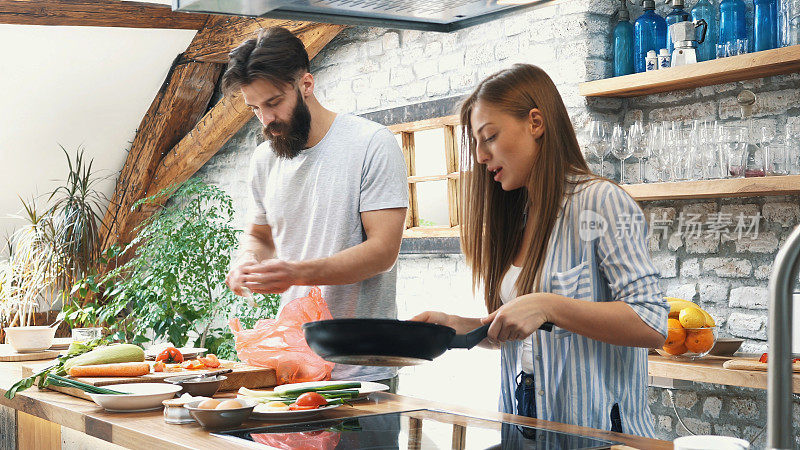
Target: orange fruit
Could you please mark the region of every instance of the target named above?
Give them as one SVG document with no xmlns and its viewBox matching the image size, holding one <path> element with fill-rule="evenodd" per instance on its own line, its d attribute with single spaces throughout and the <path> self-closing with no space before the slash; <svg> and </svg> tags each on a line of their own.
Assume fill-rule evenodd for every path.
<svg viewBox="0 0 800 450">
<path fill-rule="evenodd" d="M 704 353 L 710 350 L 714 343 L 714 338 L 712 329 L 706 328 L 707 329 L 689 330 L 687 332 L 687 337 L 685 341 L 685 345 L 688 350 L 695 353 Z"/>
<path fill-rule="evenodd" d="M 662 347 L 664 351 L 671 355 L 680 355 L 687 352 L 687 348 L 683 342 L 673 345 L 665 345 Z"/>
<path fill-rule="evenodd" d="M 675 319 L 668 319 L 668 335 L 664 345 L 667 346 L 673 346 L 677 344 L 681 344 L 685 341 L 686 337 L 686 331 L 681 324 L 679 320 Z"/>
</svg>

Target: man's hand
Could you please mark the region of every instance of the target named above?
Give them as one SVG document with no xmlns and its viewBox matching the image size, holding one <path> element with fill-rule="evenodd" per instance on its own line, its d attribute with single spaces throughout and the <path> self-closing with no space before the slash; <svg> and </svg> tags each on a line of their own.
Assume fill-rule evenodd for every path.
<svg viewBox="0 0 800 450">
<path fill-rule="evenodd" d="M 293 262 L 276 259 L 269 259 L 259 263 L 242 266 L 242 286 L 254 293 L 269 294 L 276 294 L 284 292 L 290 287 L 302 283 L 299 265 Z"/>
<path fill-rule="evenodd" d="M 235 264 L 233 268 L 228 273 L 225 281 L 227 285 L 235 295 L 246 297 L 251 293 L 247 292 L 244 287 L 244 279 L 245 269 L 251 266 L 258 264 L 257 260 L 254 254 L 250 253 L 244 253 Z"/>
</svg>

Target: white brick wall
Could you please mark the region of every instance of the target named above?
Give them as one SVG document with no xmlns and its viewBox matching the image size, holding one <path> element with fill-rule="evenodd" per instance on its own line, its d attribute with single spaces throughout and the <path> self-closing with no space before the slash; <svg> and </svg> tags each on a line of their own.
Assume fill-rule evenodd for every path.
<svg viewBox="0 0 800 450">
<path fill-rule="evenodd" d="M 777 130 L 787 122 L 799 122 L 796 106 L 800 100 L 800 75 L 796 74 L 626 99 L 587 99 L 577 95 L 578 82 L 606 77 L 611 71 L 609 32 L 617 2 L 609 0 L 569 0 L 449 34 L 353 27 L 343 32 L 312 61 L 318 98 L 326 106 L 339 112 L 360 114 L 469 93 L 482 78 L 513 63 L 525 62 L 539 65 L 550 74 L 561 93 L 577 130 L 593 117 L 612 121 L 712 119 L 734 124 L 740 121 L 740 111 L 734 97 L 745 87 L 757 93 L 755 125 Z M 688 237 L 673 225 L 665 236 L 650 240 L 654 260 L 664 275 L 661 286 L 667 295 L 696 300 L 716 317 L 720 335 L 746 338 L 743 351 L 764 351 L 767 328 L 765 290 L 777 247 L 800 221 L 800 201 L 795 197 L 733 200 L 667 201 L 642 203 L 647 216 L 666 214 L 676 225 L 680 214 L 697 214 L 704 223 L 712 212 L 761 214 L 759 234 L 756 239 Z M 486 313 L 480 297 L 472 295 L 470 274 L 460 257 L 416 257 L 403 255 L 399 261 L 398 301 L 401 317 L 408 318 L 422 309 L 439 308 L 478 316 Z M 476 350 L 451 352 L 431 364 L 404 370 L 400 391 L 458 403 L 457 381 L 479 369 L 480 398 L 470 398 L 469 406 L 495 409 L 497 384 L 497 353 Z M 752 411 L 764 410 L 764 391 L 703 385 L 693 388 L 694 395 L 678 395 L 683 418 L 692 431 L 753 437 L 765 417 L 752 418 Z M 248 189 L 242 177 L 247 171 L 250 152 L 260 140 L 260 126 L 253 121 L 238 134 L 197 175 L 220 186 L 233 195 L 239 228 L 244 225 Z M 653 388 L 650 403 L 657 420 L 658 437 L 670 439 L 687 433 L 673 416 L 672 405 Z M 619 165 L 612 157 L 605 160 L 605 174 L 616 178 Z M 632 6 L 631 15 L 635 18 L 641 13 L 640 7 Z"/>
</svg>

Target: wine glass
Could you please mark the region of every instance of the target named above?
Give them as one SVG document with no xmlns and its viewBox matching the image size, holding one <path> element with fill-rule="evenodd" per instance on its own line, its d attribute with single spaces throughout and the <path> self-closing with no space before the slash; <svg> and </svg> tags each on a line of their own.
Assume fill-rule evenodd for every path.
<svg viewBox="0 0 800 450">
<path fill-rule="evenodd" d="M 611 152 L 616 158 L 620 160 L 621 171 L 620 176 L 620 181 L 623 185 L 625 182 L 625 171 L 624 160 L 631 156 L 632 153 L 627 144 L 627 134 L 625 129 L 621 125 L 616 124 L 612 132 L 611 143 Z"/>
<path fill-rule="evenodd" d="M 635 156 L 638 160 L 639 172 L 639 182 L 644 182 L 644 162 L 649 156 L 648 140 L 647 129 L 642 122 L 637 120 L 631 126 L 628 133 L 628 146 L 631 156 Z"/>
<path fill-rule="evenodd" d="M 590 154 L 599 159 L 600 163 L 600 177 L 604 176 L 604 160 L 605 156 L 608 152 L 609 143 L 608 140 L 608 126 L 606 122 L 594 120 L 589 123 L 586 133 L 587 142 L 586 147 Z"/>
</svg>

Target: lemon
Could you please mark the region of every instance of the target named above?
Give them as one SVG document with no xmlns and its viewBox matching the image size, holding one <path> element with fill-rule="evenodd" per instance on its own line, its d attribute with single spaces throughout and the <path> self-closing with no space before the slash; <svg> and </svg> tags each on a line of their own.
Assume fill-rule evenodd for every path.
<svg viewBox="0 0 800 450">
<path fill-rule="evenodd" d="M 681 300 L 677 300 L 669 302 L 670 308 L 669 317 L 678 319 L 680 311 L 686 308 L 691 307 L 699 309 L 701 308 L 693 302 Z"/>
<path fill-rule="evenodd" d="M 706 318 L 701 309 L 694 307 L 688 307 L 681 310 L 679 314 L 679 320 L 681 324 L 685 328 L 691 328 L 691 329 L 704 327 L 706 322 Z"/>
<path fill-rule="evenodd" d="M 709 313 L 702 309 L 700 309 L 703 314 L 704 314 L 705 318 L 705 327 L 715 327 L 715 322 L 711 315 Z"/>
</svg>

